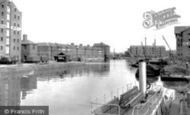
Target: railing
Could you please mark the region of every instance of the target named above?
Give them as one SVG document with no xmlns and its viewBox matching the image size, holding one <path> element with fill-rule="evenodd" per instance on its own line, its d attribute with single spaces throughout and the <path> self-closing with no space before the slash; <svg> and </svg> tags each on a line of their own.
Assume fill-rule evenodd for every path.
<svg viewBox="0 0 190 115">
<path fill-rule="evenodd" d="M 108 104 L 104 105 L 103 103 L 103 105 L 100 103 L 93 103 L 93 102 L 90 104 L 94 104 L 104 106 L 110 106 L 111 109 L 111 105 L 113 108 L 114 106 L 118 109 L 117 110 L 116 114 L 113 113 L 115 112 L 111 113 L 102 113 L 101 110 L 97 110 L 99 109 L 102 109 L 100 108 L 96 109 L 96 111 L 91 111 L 91 114 L 99 115 L 120 115 L 121 111 L 120 110 L 120 106 L 117 104 Z"/>
<path fill-rule="evenodd" d="M 120 107 L 119 104 L 111 104 L 107 102 L 111 102 L 109 101 L 113 100 L 117 98 L 118 100 L 120 99 L 120 95 L 128 91 L 134 87 L 134 86 L 138 86 L 137 82 L 132 82 L 134 83 L 130 83 L 125 86 L 121 87 L 111 91 L 110 93 L 106 94 L 105 94 L 101 97 L 97 98 L 97 97 L 90 102 L 91 108 L 91 114 L 94 115 L 94 114 L 97 115 L 113 115 L 115 114 L 108 114 L 99 112 L 101 113 L 97 114 L 96 114 L 93 112 L 99 108 L 103 107 L 104 105 L 115 106 L 118 108 L 119 108 L 118 110 L 117 108 L 118 112 L 116 112 L 116 115 L 120 115 Z"/>
<path fill-rule="evenodd" d="M 159 102 L 162 97 L 163 92 L 161 88 L 160 90 L 150 97 L 146 103 L 136 105 L 133 109 L 132 114 L 133 115 L 135 115 L 135 110 L 137 110 L 137 115 L 138 115 L 139 110 L 136 109 L 138 109 L 145 110 L 144 114 L 142 112 L 139 114 L 143 115 L 149 115 L 151 111 L 151 110 L 155 109 L 153 108 L 154 106 L 156 110 L 157 106 L 159 103 L 156 102 Z"/>
</svg>

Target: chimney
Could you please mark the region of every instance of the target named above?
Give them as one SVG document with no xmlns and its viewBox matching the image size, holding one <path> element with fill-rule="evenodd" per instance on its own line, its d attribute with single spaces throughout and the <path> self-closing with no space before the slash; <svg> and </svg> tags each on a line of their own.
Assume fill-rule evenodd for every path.
<svg viewBox="0 0 190 115">
<path fill-rule="evenodd" d="M 23 37 L 23 41 L 26 41 L 27 39 L 27 34 L 24 34 Z"/>
</svg>

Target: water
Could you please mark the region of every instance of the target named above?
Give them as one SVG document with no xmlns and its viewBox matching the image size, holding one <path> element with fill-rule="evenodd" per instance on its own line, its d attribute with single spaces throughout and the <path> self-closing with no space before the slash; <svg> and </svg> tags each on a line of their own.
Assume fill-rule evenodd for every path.
<svg viewBox="0 0 190 115">
<path fill-rule="evenodd" d="M 125 60 L 118 61 L 110 61 L 110 63 L 102 63 L 76 64 L 68 65 L 64 67 L 55 69 L 56 68 L 46 69 L 34 69 L 29 71 L 34 71 L 34 75 L 29 75 L 29 77 L 25 77 L 26 71 L 25 73 L 17 72 L 15 75 L 15 71 L 11 72 L 10 71 L 6 74 L 1 73 L 0 82 L 0 105 L 12 105 L 10 106 L 19 105 L 42 105 L 49 106 L 50 115 L 90 115 L 90 102 L 96 100 L 96 101 L 101 100 L 102 103 L 107 101 L 107 100 L 112 98 L 127 90 L 128 87 L 127 84 L 132 83 L 136 83 L 135 75 L 135 70 L 129 68 Z"/>
</svg>

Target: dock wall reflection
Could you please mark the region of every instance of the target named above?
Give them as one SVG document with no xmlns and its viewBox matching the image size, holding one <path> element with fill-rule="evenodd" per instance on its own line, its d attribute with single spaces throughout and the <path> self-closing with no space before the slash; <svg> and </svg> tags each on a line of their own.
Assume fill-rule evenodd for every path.
<svg viewBox="0 0 190 115">
<path fill-rule="evenodd" d="M 37 78 L 42 77 L 46 79 L 44 80 L 51 79 L 52 79 L 56 77 L 60 78 L 68 77 L 81 76 L 84 74 L 99 74 L 103 75 L 108 73 L 110 70 L 110 66 L 107 62 L 106 64 L 67 64 L 48 66 L 43 66 L 35 67 L 24 69 L 10 69 L 5 71 L 1 71 L 0 74 L 0 106 L 18 106 L 21 104 L 21 100 L 27 99 L 26 98 L 26 96 L 35 89 L 37 89 L 37 82 L 40 80 Z"/>
<path fill-rule="evenodd" d="M 21 97 L 23 99 L 25 99 L 26 96 L 28 91 L 32 91 L 32 90 L 37 88 L 37 78 L 35 76 L 25 77 L 21 76 L 20 74 L 16 74 L 12 73 L 12 74 L 9 73 L 8 75 L 4 75 L 0 74 L 0 106 L 19 106 L 21 101 Z"/>
</svg>

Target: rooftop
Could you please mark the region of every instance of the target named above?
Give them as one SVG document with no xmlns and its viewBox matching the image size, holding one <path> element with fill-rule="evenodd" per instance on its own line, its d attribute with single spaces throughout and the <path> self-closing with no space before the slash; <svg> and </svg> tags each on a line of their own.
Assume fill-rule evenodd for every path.
<svg viewBox="0 0 190 115">
<path fill-rule="evenodd" d="M 189 28 L 190 28 L 190 26 L 176 26 L 175 29 L 175 34 L 180 33 L 184 31 Z"/>
</svg>

